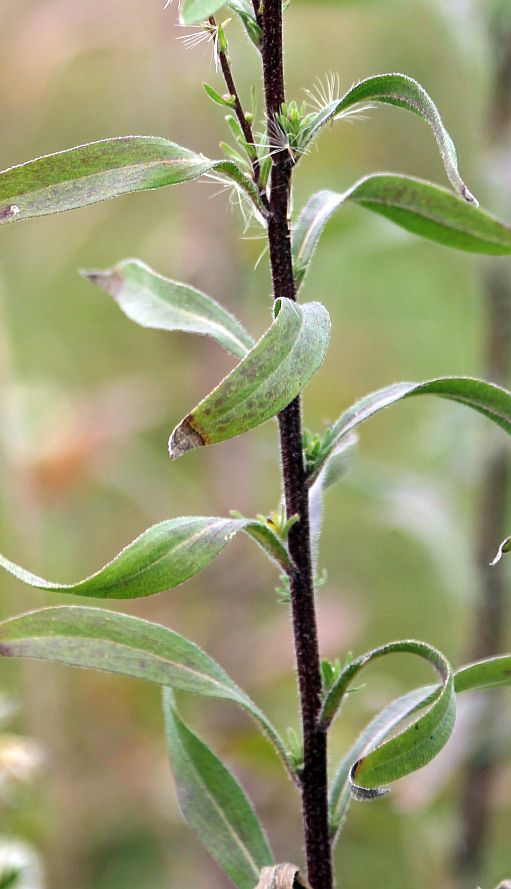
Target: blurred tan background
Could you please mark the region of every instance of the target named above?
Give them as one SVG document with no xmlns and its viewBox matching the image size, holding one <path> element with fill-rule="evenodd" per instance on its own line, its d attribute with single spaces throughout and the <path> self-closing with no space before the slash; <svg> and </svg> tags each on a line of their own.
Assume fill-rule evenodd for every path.
<svg viewBox="0 0 511 889">
<path fill-rule="evenodd" d="M 127 256 L 138 256 L 164 274 L 192 283 L 233 309 L 253 332 L 260 333 L 271 319 L 266 258 L 253 270 L 263 243 L 242 238 L 239 217 L 211 184 L 195 183 L 10 227 L 1 232 L 0 265 L 1 483 L 0 550 L 37 573 L 62 582 L 90 574 L 151 523 L 180 514 L 266 513 L 279 502 L 276 424 L 270 423 L 241 439 L 169 463 L 165 446 L 172 426 L 230 369 L 230 358 L 208 340 L 139 329 L 120 314 L 113 301 L 78 277 L 78 268 L 106 267 Z M 220 889 L 228 883 L 190 835 L 178 812 L 163 737 L 158 690 L 132 681 L 33 663 L 1 664 L 0 694 L 17 706 L 5 716 L 0 744 L 0 833 L 28 842 L 41 856 L 47 889 Z M 477 585 L 473 536 L 478 517 L 481 453 L 492 439 L 483 420 L 462 408 L 427 399 L 394 408 L 363 428 L 358 455 L 346 480 L 328 494 L 319 566 L 329 571 L 318 601 L 323 653 L 333 658 L 399 637 L 424 637 L 459 664 L 467 649 Z M 85 141 L 134 133 L 161 135 L 215 157 L 217 142 L 228 137 L 221 112 L 202 93 L 205 78 L 223 91 L 206 45 L 189 51 L 177 40 L 176 9 L 160 0 L 0 0 L 0 168 Z M 344 208 L 327 227 L 302 296 L 323 301 L 333 316 L 333 339 L 327 361 L 305 394 L 306 423 L 319 429 L 356 398 L 385 384 L 447 374 L 482 374 L 484 311 L 480 259 L 422 242 L 356 208 Z M 287 18 L 288 95 L 300 100 L 316 77 L 338 70 L 343 88 L 368 74 L 398 70 L 418 78 L 437 102 L 459 150 L 462 173 L 483 204 L 511 219 L 511 205 L 487 164 L 485 110 L 492 60 L 484 23 L 485 2 L 293 0 Z M 171 593 L 112 607 L 164 623 L 200 643 L 266 708 L 281 729 L 298 725 L 288 613 L 273 591 L 278 576 L 249 541 L 239 539 L 204 573 Z M 417 889 L 450 885 L 449 862 L 457 837 L 460 760 L 470 745 L 469 716 L 445 757 L 374 805 L 354 805 L 337 853 L 336 873 L 342 889 L 370 886 Z M 340 122 L 324 133 L 296 176 L 295 206 L 298 210 L 313 189 L 342 189 L 372 170 L 394 170 L 445 182 L 432 135 L 424 123 L 396 110 L 379 108 L 364 121 Z M 298 800 L 266 744 L 235 709 L 183 698 L 183 712 L 243 779 L 269 832 L 277 859 L 302 862 Z M 351 697 L 332 739 L 332 763 L 380 706 L 430 676 L 410 659 L 391 659 L 368 674 L 365 691 Z M 482 889 L 511 874 L 511 761 L 509 697 L 503 697 L 494 755 L 502 759 L 493 795 L 494 825 Z M 234 22 L 228 28 L 235 70 L 243 95 L 260 82 L 257 60 Z M 1 577 L 1 616 L 62 601 Z"/>
</svg>

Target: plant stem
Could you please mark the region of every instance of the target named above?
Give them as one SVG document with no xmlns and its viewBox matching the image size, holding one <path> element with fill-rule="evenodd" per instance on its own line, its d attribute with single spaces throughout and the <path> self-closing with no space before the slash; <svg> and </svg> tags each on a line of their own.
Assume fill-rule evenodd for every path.
<svg viewBox="0 0 511 889">
<path fill-rule="evenodd" d="M 219 50 L 218 55 L 224 79 L 229 94 L 234 97 L 235 102 L 233 108 L 244 135 L 246 141 L 249 145 L 254 146 L 254 139 L 251 124 L 247 121 L 235 83 L 231 69 L 230 60 L 225 52 Z M 254 183 L 258 185 L 261 171 L 259 161 L 256 156 L 251 159 Z M 210 16 L 209 22 L 213 28 L 217 28 L 214 16 Z"/>
<path fill-rule="evenodd" d="M 488 566 L 489 555 L 494 551 L 497 543 L 509 533 L 507 525 L 509 497 L 511 493 L 511 469 L 508 448 L 496 438 L 494 447 L 489 447 L 483 474 L 477 547 L 480 586 L 469 653 L 469 659 L 482 659 L 501 651 L 505 642 L 506 610 L 506 584 L 502 565 Z M 461 791 L 461 834 L 455 853 L 454 867 L 460 876 L 462 885 L 476 884 L 490 834 L 491 802 L 496 766 L 488 755 L 488 748 L 485 744 L 477 746 L 467 764 Z M 507 269 L 494 259 L 484 270 L 484 289 L 487 325 L 485 365 L 487 377 L 501 386 L 508 386 L 511 378 L 511 285 Z M 489 129 L 493 146 L 505 150 L 511 121 L 511 27 L 503 25 L 497 17 L 493 30 L 494 57 L 496 61 L 492 100 L 489 111 Z M 480 720 L 486 724 L 494 724 L 500 710 L 500 701 L 494 696 L 487 704 Z"/>
<path fill-rule="evenodd" d="M 506 583 L 502 564 L 490 568 L 488 562 L 499 541 L 510 533 L 507 524 L 509 495 L 511 491 L 511 469 L 508 448 L 495 438 L 495 446 L 489 446 L 483 474 L 477 546 L 478 550 L 479 596 L 475 611 L 473 637 L 469 650 L 469 660 L 477 660 L 489 657 L 503 650 L 505 639 L 506 615 Z M 492 797 L 496 766 L 488 751 L 488 743 L 478 744 L 467 762 L 460 798 L 461 828 L 460 839 L 455 852 L 454 869 L 459 874 L 461 885 L 472 886 L 476 884 L 490 836 Z M 501 385 L 508 384 L 511 373 L 511 289 L 507 270 L 501 264 L 494 263 L 485 270 L 485 295 L 487 303 L 487 321 L 486 368 L 488 378 Z M 487 700 L 476 730 L 482 725 L 495 724 L 501 708 L 497 695 L 493 695 L 491 700 Z"/>
<path fill-rule="evenodd" d="M 301 790 L 308 877 L 312 889 L 332 889 L 331 848 L 328 825 L 327 733 L 319 724 L 322 688 L 311 552 L 308 494 L 302 444 L 301 402 L 297 397 L 278 417 L 279 422 L 282 470 L 287 516 L 298 515 L 300 520 L 291 528 L 288 539 L 290 553 L 296 567 L 290 579 L 293 625 L 302 720 L 304 755 Z M 274 154 L 271 178 L 268 235 L 274 297 L 296 298 L 292 261 L 289 222 L 289 202 L 293 165 L 292 159 L 286 149 Z M 263 44 L 262 48 L 267 119 L 269 125 L 285 100 L 283 61 L 282 0 L 265 0 L 263 11 Z"/>
</svg>

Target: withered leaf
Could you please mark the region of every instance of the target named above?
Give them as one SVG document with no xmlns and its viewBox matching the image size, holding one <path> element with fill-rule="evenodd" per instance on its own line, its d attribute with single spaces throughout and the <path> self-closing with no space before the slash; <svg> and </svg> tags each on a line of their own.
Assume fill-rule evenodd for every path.
<svg viewBox="0 0 511 889">
<path fill-rule="evenodd" d="M 261 870 L 260 880 L 255 889 L 310 889 L 309 885 L 296 866 L 288 863 L 284 863 L 271 867 L 266 867 Z"/>
</svg>

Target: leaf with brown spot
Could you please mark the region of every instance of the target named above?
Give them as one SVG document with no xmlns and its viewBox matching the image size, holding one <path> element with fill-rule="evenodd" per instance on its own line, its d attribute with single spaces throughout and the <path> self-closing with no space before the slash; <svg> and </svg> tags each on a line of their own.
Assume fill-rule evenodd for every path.
<svg viewBox="0 0 511 889">
<path fill-rule="evenodd" d="M 278 414 L 299 394 L 321 365 L 327 349 L 330 333 L 330 319 L 327 311 L 320 303 L 314 302 L 299 305 L 287 299 L 276 300 L 274 323 L 246 356 L 193 411 L 188 414 L 174 430 L 168 442 L 172 460 L 197 447 L 218 443 L 249 431 Z"/>
</svg>

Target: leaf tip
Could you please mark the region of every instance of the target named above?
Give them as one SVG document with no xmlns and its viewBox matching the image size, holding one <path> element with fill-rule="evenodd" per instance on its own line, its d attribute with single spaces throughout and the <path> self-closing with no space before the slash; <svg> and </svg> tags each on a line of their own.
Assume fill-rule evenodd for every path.
<svg viewBox="0 0 511 889">
<path fill-rule="evenodd" d="M 476 208 L 479 207 L 479 202 L 475 196 L 471 193 L 467 186 L 463 183 L 461 190 L 461 195 L 468 203 L 473 204 Z"/>
<path fill-rule="evenodd" d="M 368 801 L 385 796 L 390 793 L 390 788 L 386 787 L 377 787 L 371 788 L 362 786 L 356 783 L 355 779 L 357 771 L 359 771 L 365 759 L 359 759 L 354 765 L 351 770 L 349 779 L 350 783 L 350 789 L 351 797 L 357 801 Z"/>
<path fill-rule="evenodd" d="M 0 642 L 0 657 L 9 657 L 13 656 L 12 648 L 8 645 L 5 643 Z"/>
<path fill-rule="evenodd" d="M 92 284 L 99 287 L 107 292 L 115 298 L 118 293 L 122 284 L 122 278 L 120 272 L 114 269 L 105 271 L 95 270 L 80 270 L 80 275 Z"/>
<path fill-rule="evenodd" d="M 191 414 L 181 422 L 174 430 L 169 440 L 169 454 L 172 460 L 177 459 L 189 451 L 205 445 L 206 441 L 194 426 Z"/>
<path fill-rule="evenodd" d="M 503 555 L 511 551 L 511 536 L 504 539 L 500 545 L 496 554 L 492 561 L 488 564 L 492 567 L 498 564 L 502 558 Z"/>
</svg>

